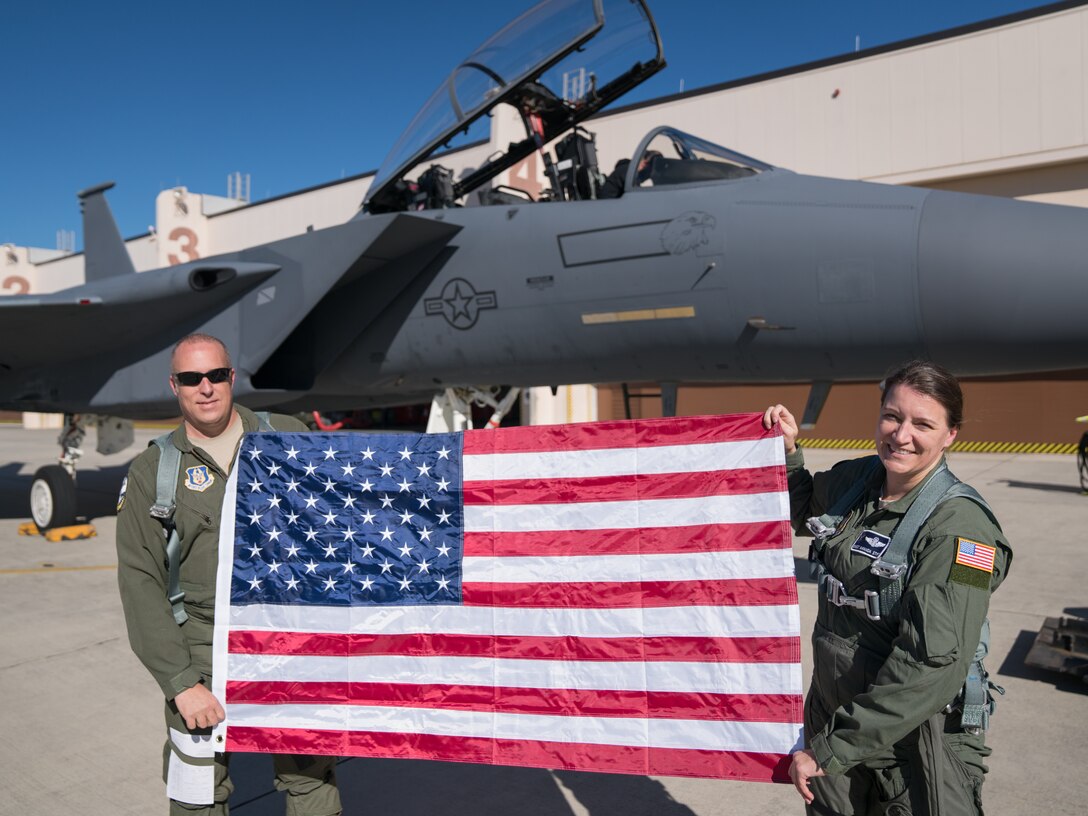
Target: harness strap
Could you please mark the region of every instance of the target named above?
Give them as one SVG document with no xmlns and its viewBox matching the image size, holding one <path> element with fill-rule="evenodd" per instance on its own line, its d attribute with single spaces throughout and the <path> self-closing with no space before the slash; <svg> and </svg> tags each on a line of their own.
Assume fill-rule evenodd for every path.
<svg viewBox="0 0 1088 816">
<path fill-rule="evenodd" d="M 181 452 L 174 444 L 172 438 L 173 432 L 169 432 L 155 439 L 154 444 L 160 449 L 160 457 L 156 480 L 156 499 L 150 510 L 150 515 L 163 525 L 166 542 L 165 548 L 168 571 L 168 587 L 167 596 L 171 606 L 173 617 L 178 625 L 184 624 L 188 617 L 184 607 L 184 592 L 180 590 L 179 582 L 180 566 L 180 543 L 174 519 L 176 507 L 176 488 L 181 459 Z"/>
</svg>

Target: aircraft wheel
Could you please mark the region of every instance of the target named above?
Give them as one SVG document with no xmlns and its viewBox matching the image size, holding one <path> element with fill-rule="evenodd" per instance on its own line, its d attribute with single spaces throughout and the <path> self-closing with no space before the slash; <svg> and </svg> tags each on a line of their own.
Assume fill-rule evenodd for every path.
<svg viewBox="0 0 1088 816">
<path fill-rule="evenodd" d="M 66 470 L 58 465 L 43 466 L 36 472 L 31 486 L 30 495 L 31 518 L 41 531 L 53 528 L 73 525 L 76 521 L 76 491 L 74 482 Z"/>
<path fill-rule="evenodd" d="M 1077 456 L 1077 460 L 1081 489 L 1088 493 L 1088 433 L 1084 433 L 1078 445 Z"/>
</svg>

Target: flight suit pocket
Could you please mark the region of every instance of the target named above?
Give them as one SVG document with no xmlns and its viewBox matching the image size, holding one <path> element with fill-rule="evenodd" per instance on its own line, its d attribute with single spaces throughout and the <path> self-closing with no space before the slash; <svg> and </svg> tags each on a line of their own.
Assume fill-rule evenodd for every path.
<svg viewBox="0 0 1088 816">
<path fill-rule="evenodd" d="M 813 655 L 814 665 L 812 691 L 826 710 L 830 713 L 869 686 L 872 678 L 866 666 L 865 652 L 860 650 L 856 639 L 841 637 L 817 622 L 813 633 Z"/>
<path fill-rule="evenodd" d="M 960 636 L 959 615 L 956 610 L 954 596 L 946 584 L 927 584 L 914 591 L 909 617 L 910 639 L 915 647 L 915 658 L 932 666 L 947 665 L 955 661 L 960 652 Z"/>
</svg>

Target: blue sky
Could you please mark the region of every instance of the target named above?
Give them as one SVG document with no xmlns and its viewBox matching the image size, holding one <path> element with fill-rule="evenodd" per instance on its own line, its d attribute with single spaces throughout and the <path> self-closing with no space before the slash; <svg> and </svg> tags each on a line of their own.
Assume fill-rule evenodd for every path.
<svg viewBox="0 0 1088 816">
<path fill-rule="evenodd" d="M 108 196 L 124 237 L 142 234 L 154 218 L 154 199 L 160 190 L 182 184 L 197 192 L 224 195 L 229 172 L 250 173 L 253 201 L 376 169 L 407 122 L 454 65 L 493 32 L 532 4 L 530 0 L 499 0 L 387 2 L 318 0 L 305 4 L 278 0 L 190 0 L 184 4 L 37 0 L 5 4 L 0 66 L 0 242 L 53 248 L 59 228 L 74 231 L 82 248 L 76 191 L 110 179 L 118 183 Z M 858 36 L 863 49 L 1039 6 L 1029 0 L 861 0 L 725 2 L 718 0 L 650 0 L 669 66 L 638 92 L 642 99 L 723 82 L 853 51 Z"/>
</svg>

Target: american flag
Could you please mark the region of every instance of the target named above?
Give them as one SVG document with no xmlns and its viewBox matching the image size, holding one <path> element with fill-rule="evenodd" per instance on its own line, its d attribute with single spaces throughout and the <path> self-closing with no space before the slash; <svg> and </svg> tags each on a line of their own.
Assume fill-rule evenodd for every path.
<svg viewBox="0 0 1088 816">
<path fill-rule="evenodd" d="M 956 563 L 989 572 L 993 572 L 996 549 L 987 545 L 965 539 L 957 539 L 958 545 Z"/>
<path fill-rule="evenodd" d="M 415 758 L 645 774 L 788 781 L 789 752 L 799 743 L 802 715 L 799 623 L 782 440 L 754 414 L 470 431 L 450 434 L 247 434 L 228 485 L 221 532 L 213 689 L 227 707 L 224 750 Z"/>
</svg>

